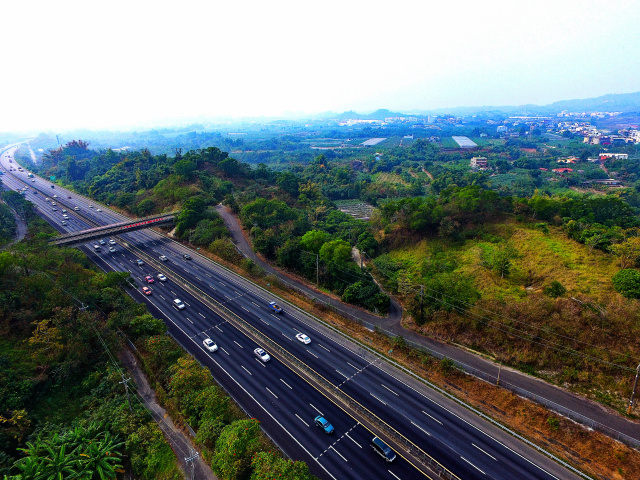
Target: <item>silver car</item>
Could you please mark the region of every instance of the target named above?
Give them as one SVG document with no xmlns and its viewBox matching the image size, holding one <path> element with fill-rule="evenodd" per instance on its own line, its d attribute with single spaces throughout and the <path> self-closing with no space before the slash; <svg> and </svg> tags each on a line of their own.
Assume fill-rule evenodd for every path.
<svg viewBox="0 0 640 480">
<path fill-rule="evenodd" d="M 264 363 L 268 362 L 271 358 L 269 354 L 265 352 L 262 348 L 257 348 L 254 350 L 254 354 Z"/>
</svg>

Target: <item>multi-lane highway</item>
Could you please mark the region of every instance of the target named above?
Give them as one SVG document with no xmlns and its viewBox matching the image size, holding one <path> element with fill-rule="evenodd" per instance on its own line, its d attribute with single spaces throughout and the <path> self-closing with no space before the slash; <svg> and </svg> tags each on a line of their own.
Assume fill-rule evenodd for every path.
<svg viewBox="0 0 640 480">
<path fill-rule="evenodd" d="M 415 450 L 432 457 L 454 476 L 465 479 L 569 479 L 580 477 L 446 396 L 292 306 L 273 298 L 266 291 L 154 231 L 138 231 L 111 238 L 116 242 L 114 253 L 108 250 L 108 238 L 97 253 L 92 243 L 79 247 L 104 270 L 129 271 L 139 287 L 133 295 L 137 300 L 146 302 L 152 313 L 165 320 L 171 333 L 191 353 L 212 371 L 214 377 L 250 414 L 261 421 L 265 431 L 292 458 L 306 461 L 314 474 L 324 479 L 425 479 L 425 468 L 416 461 Z M 6 189 L 21 190 L 26 187 L 26 197 L 36 205 L 39 213 L 61 232 L 69 232 L 122 221 L 126 218 L 84 197 L 58 187 L 37 176 L 33 182 L 26 172 L 10 171 L 13 147 L 0 156 L 0 168 L 7 172 L 1 177 Z M 318 388 L 278 352 L 280 348 L 323 378 L 333 390 L 347 396 L 378 419 L 373 423 L 364 420 L 335 399 L 329 390 Z M 393 463 L 387 463 L 368 446 L 375 434 L 388 439 L 388 431 L 395 431 L 391 441 L 399 456 Z M 266 348 L 273 358 L 264 364 L 253 354 L 256 347 L 265 347 L 256 338 L 267 338 L 270 345 L 278 344 L 275 352 Z M 314 416 L 323 415 L 336 429 L 330 436 L 314 425 Z M 232 318 L 240 318 L 260 335 L 249 336 Z M 205 338 L 212 338 L 218 345 L 218 352 L 207 352 L 202 343 Z M 269 302 L 277 300 L 285 309 L 280 315 L 270 309 Z M 310 345 L 298 341 L 295 334 L 304 333 L 312 339 Z M 399 434 L 412 445 L 409 448 L 393 443 Z M 173 307 L 173 299 L 179 298 L 186 304 L 182 311 Z M 151 288 L 151 296 L 142 295 L 142 286 Z M 168 277 L 165 283 L 158 280 L 160 272 Z M 154 283 L 148 285 L 145 276 L 152 276 Z M 192 260 L 186 260 L 182 255 L 191 254 Z"/>
</svg>

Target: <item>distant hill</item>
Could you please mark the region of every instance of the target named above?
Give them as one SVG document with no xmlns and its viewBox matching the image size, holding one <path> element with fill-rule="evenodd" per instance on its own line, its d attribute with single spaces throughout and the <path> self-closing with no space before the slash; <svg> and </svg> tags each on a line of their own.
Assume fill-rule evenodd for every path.
<svg viewBox="0 0 640 480">
<path fill-rule="evenodd" d="M 609 94 L 598 97 L 583 99 L 564 100 L 545 105 L 536 105 L 530 104 L 515 106 L 483 106 L 442 108 L 433 110 L 412 111 L 402 113 L 381 109 L 369 114 L 362 114 L 352 111 L 344 112 L 340 114 L 329 112 L 324 113 L 321 117 L 341 120 L 356 119 L 382 120 L 388 117 L 418 115 L 442 115 L 446 114 L 457 115 L 476 115 L 480 114 L 489 115 L 493 114 L 502 115 L 548 115 L 557 113 L 565 110 L 575 112 L 588 112 L 599 111 L 640 112 L 640 92 L 620 94 Z"/>
</svg>

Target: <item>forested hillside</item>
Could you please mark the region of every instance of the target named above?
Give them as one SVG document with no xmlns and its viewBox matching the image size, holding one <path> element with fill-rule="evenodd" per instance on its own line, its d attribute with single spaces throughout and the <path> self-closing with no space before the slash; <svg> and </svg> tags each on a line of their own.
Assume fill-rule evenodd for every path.
<svg viewBox="0 0 640 480">
<path fill-rule="evenodd" d="M 379 313 L 385 313 L 390 301 L 371 277 L 372 272 L 389 291 L 401 297 L 417 330 L 489 353 L 505 363 L 587 393 L 604 402 L 622 408 L 636 360 L 638 324 L 633 297 L 640 297 L 640 257 L 637 189 L 625 188 L 608 195 L 597 191 L 582 193 L 569 190 L 570 180 L 561 188 L 536 189 L 541 177 L 532 174 L 533 184 L 515 183 L 509 188 L 489 188 L 496 177 L 461 166 L 457 152 L 446 151 L 420 138 L 406 147 L 386 149 L 382 158 L 359 162 L 322 154 L 310 162 L 276 172 L 263 163 L 253 168 L 214 147 L 169 156 L 138 152 L 93 151 L 82 142 L 73 142 L 45 156 L 41 171 L 83 193 L 137 215 L 180 209 L 175 235 L 232 262 L 238 258 L 214 206 L 223 201 L 235 211 L 249 232 L 255 249 L 272 262 L 340 295 L 343 300 Z M 538 169 L 557 158 L 557 153 L 518 158 L 524 143 L 494 145 L 495 167 L 500 171 Z M 339 210 L 333 201 L 358 197 L 378 206 L 370 221 L 357 220 Z M 633 180 L 636 174 L 630 160 L 610 163 Z M 364 269 L 352 260 L 354 246 L 365 256 Z"/>
</svg>

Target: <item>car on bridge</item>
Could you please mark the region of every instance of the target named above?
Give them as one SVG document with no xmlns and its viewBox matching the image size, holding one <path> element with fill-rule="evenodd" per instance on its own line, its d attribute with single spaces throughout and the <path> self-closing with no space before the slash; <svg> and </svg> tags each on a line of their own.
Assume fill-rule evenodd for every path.
<svg viewBox="0 0 640 480">
<path fill-rule="evenodd" d="M 183 258 L 186 260 L 190 260 L 193 258 L 188 254 L 183 254 Z"/>
<path fill-rule="evenodd" d="M 302 333 L 298 333 L 296 336 L 297 339 L 301 342 L 305 344 L 310 344 L 311 342 L 310 338 L 306 335 Z"/>
<path fill-rule="evenodd" d="M 145 281 L 150 284 L 153 283 L 154 283 L 154 281 L 153 277 L 148 275 L 149 276 L 145 276 Z"/>
<path fill-rule="evenodd" d="M 164 275 L 160 273 L 157 276 L 158 280 L 162 282 L 166 282 L 167 281 L 167 277 Z"/>
<path fill-rule="evenodd" d="M 136 263 L 139 266 L 143 266 L 144 264 L 144 262 L 142 260 L 138 259 L 137 258 Z"/>
<path fill-rule="evenodd" d="M 152 294 L 152 290 L 148 287 L 144 286 L 146 287 L 142 287 L 142 291 L 144 294 L 148 296 Z"/>
<path fill-rule="evenodd" d="M 116 249 L 112 246 L 110 246 L 108 250 L 110 251 L 108 252 L 115 253 L 116 251 Z"/>
<path fill-rule="evenodd" d="M 159 258 L 160 260 L 164 262 L 168 261 L 168 257 L 164 256 L 166 255 L 161 255 Z"/>
<path fill-rule="evenodd" d="M 113 239 L 109 239 L 108 242 L 111 245 L 116 245 L 116 243 Z"/>
</svg>

